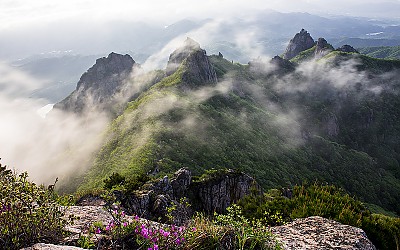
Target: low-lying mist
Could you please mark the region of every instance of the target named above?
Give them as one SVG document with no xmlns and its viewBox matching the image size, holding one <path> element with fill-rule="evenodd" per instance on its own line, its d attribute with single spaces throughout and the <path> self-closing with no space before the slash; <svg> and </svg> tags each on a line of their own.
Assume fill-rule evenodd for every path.
<svg viewBox="0 0 400 250">
<path fill-rule="evenodd" d="M 102 132 L 108 123 L 106 116 L 100 113 L 92 113 L 81 116 L 59 111 L 50 111 L 45 118 L 37 111 L 47 104 L 43 100 L 30 98 L 23 95 L 41 86 L 42 82 L 14 68 L 1 64 L 0 69 L 3 76 L 0 80 L 0 115 L 1 119 L 0 126 L 0 155 L 2 162 L 18 172 L 28 171 L 31 179 L 39 183 L 52 183 L 57 176 L 61 178 L 71 173 L 83 172 L 92 154 L 97 148 L 101 139 Z"/>
</svg>

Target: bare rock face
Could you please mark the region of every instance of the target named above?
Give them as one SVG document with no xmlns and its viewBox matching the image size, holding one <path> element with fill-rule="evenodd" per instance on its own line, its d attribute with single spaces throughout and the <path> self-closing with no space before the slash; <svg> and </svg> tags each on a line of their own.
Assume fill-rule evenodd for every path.
<svg viewBox="0 0 400 250">
<path fill-rule="evenodd" d="M 311 36 L 306 30 L 302 29 L 300 32 L 295 35 L 293 39 L 291 39 L 288 45 L 284 54 L 283 53 L 283 58 L 289 60 L 293 58 L 299 54 L 301 52 L 311 48 L 315 45 L 315 41 L 314 40 Z"/>
<path fill-rule="evenodd" d="M 189 169 L 183 168 L 179 170 L 174 174 L 174 178 L 171 181 L 172 190 L 173 190 L 174 197 L 183 197 L 185 196 L 190 185 L 192 180 L 191 179 L 191 173 Z"/>
<path fill-rule="evenodd" d="M 227 207 L 234 203 L 238 201 L 245 196 L 250 194 L 253 187 L 260 190 L 260 188 L 253 178 L 243 173 L 236 172 L 231 170 L 224 174 L 217 177 L 204 182 L 197 186 L 196 190 L 198 190 L 197 193 L 202 205 L 202 210 L 211 213 L 215 211 L 219 213 L 223 213 Z"/>
<path fill-rule="evenodd" d="M 168 176 L 150 184 L 146 184 L 142 189 L 133 194 L 126 195 L 121 192 L 115 191 L 116 196 L 128 213 L 135 214 L 147 219 L 154 218 L 165 218 L 167 214 L 167 207 L 172 206 L 176 207 L 173 213 L 175 219 L 174 223 L 179 225 L 184 223 L 191 216 L 192 210 L 180 202 L 183 197 L 188 203 L 192 204 L 192 201 L 198 202 L 193 206 L 197 210 L 213 213 L 215 211 L 220 213 L 224 212 L 227 207 L 250 193 L 253 187 L 260 191 L 260 188 L 253 178 L 243 173 L 230 170 L 203 181 L 192 182 L 192 178 L 190 170 L 184 168 L 177 171 L 169 181 Z"/>
<path fill-rule="evenodd" d="M 49 244 L 39 243 L 32 246 L 20 250 L 83 250 L 85 249 L 77 247 L 71 246 L 65 246 Z"/>
<path fill-rule="evenodd" d="M 339 250 L 343 249 L 350 250 L 376 250 L 375 246 L 372 243 L 367 237 L 364 231 L 358 228 L 342 224 L 338 222 L 317 216 L 301 219 L 297 219 L 292 222 L 285 225 L 271 228 L 273 234 L 275 234 L 278 240 L 284 244 L 283 249 L 289 250 L 300 249 L 332 249 Z"/>
<path fill-rule="evenodd" d="M 201 49 L 199 44 L 191 38 L 187 38 L 184 43 L 184 45 L 176 50 L 170 55 L 166 71 L 167 76 L 171 75 L 176 72 L 181 65 L 184 64 L 185 70 L 183 74 L 182 79 L 186 86 L 192 87 L 212 83 L 217 83 L 217 78 L 216 73 L 209 60 L 206 54 L 206 50 Z"/>
<path fill-rule="evenodd" d="M 334 113 L 330 113 L 325 119 L 326 123 L 325 124 L 325 129 L 328 135 L 331 136 L 337 136 L 339 133 L 339 126 L 337 117 Z"/>
<path fill-rule="evenodd" d="M 120 92 L 126 80 L 133 69 L 135 62 L 129 55 L 121 55 L 113 52 L 107 56 L 96 60 L 96 63 L 86 72 L 82 75 L 78 83 L 75 91 L 69 96 L 55 105 L 55 109 L 80 113 L 84 110 L 103 106 L 107 106 L 113 98 L 115 94 Z"/>
<path fill-rule="evenodd" d="M 317 42 L 316 43 L 316 48 L 314 53 L 314 57 L 316 58 L 320 58 L 326 55 L 331 52 L 334 48 L 323 38 L 319 38 Z"/>
<path fill-rule="evenodd" d="M 340 47 L 335 50 L 348 53 L 359 53 L 358 51 L 351 46 L 349 45 L 344 45 Z"/>
</svg>

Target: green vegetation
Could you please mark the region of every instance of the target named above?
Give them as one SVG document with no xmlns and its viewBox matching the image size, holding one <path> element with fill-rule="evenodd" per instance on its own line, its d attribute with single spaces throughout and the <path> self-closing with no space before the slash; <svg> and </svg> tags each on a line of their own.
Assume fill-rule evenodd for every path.
<svg viewBox="0 0 400 250">
<path fill-rule="evenodd" d="M 195 249 L 202 249 L 206 250 L 211 249 L 273 249 L 277 250 L 282 248 L 271 233 L 267 225 L 263 224 L 258 220 L 249 220 L 242 215 L 240 207 L 236 205 L 229 207 L 227 213 L 223 215 L 216 215 L 214 220 L 210 219 L 199 213 L 193 217 L 187 225 L 183 226 L 160 224 L 153 223 L 149 221 L 143 220 L 135 216 L 133 220 L 128 220 L 124 212 L 114 203 L 114 208 L 110 211 L 114 218 L 106 225 L 94 222 L 88 226 L 87 231 L 88 235 L 82 236 L 78 239 L 78 246 L 86 248 L 95 248 L 96 246 L 91 239 L 98 234 L 102 234 L 107 236 L 101 242 L 101 247 L 108 249 L 147 249 L 151 250 L 168 249 L 184 250 Z"/>
<path fill-rule="evenodd" d="M 130 175 L 126 177 L 121 175 L 118 173 L 112 173 L 108 178 L 103 181 L 104 183 L 104 188 L 108 190 L 111 190 L 115 188 L 129 193 L 139 189 L 142 186 L 148 181 L 150 180 L 149 176 L 145 174 L 137 175 Z"/>
<path fill-rule="evenodd" d="M 356 56 L 361 62 L 356 69 L 368 71 L 370 75 L 368 82 L 350 82 L 341 88 L 317 74 L 313 79 L 298 72 L 294 73 L 284 87 L 300 87 L 307 83 L 306 88 L 301 91 L 282 91 L 278 84 L 282 76 L 256 74 L 246 65 L 234 64 L 218 56 L 209 57 L 221 83 L 228 83 L 225 91 L 217 92 L 218 86 L 207 86 L 203 89 L 185 87 L 182 78 L 188 66 L 184 64 L 173 74 L 161 80 L 130 103 L 124 112 L 114 120 L 107 133 L 107 138 L 79 188 L 81 192 L 103 187 L 105 179 L 115 173 L 125 177 L 150 174 L 156 177 L 171 173 L 182 167 L 189 167 L 196 176 L 210 169 L 236 169 L 254 176 L 263 188 L 297 185 L 303 182 L 317 180 L 334 184 L 361 198 L 365 202 L 375 204 L 389 211 L 400 213 L 400 168 L 398 162 L 400 158 L 399 138 L 400 132 L 400 105 L 397 93 L 390 90 L 400 88 L 399 79 L 388 73 L 384 81 L 377 75 L 400 67 L 398 61 L 390 61 L 334 51 L 318 63 L 323 64 L 325 58 L 336 71 Z M 332 134 L 330 126 L 337 127 Z"/>
<path fill-rule="evenodd" d="M 371 57 L 385 59 L 395 59 L 399 60 L 400 58 L 400 46 L 382 46 L 380 47 L 369 47 L 359 48 L 357 49 L 360 53 Z"/>
<path fill-rule="evenodd" d="M 307 50 L 301 52 L 295 57 L 290 60 L 291 62 L 300 63 L 311 59 L 314 58 L 315 50 L 316 50 L 316 46 L 313 46 L 313 47 Z"/>
<path fill-rule="evenodd" d="M 65 236 L 64 227 L 67 223 L 67 220 L 62 218 L 63 214 L 56 200 L 56 196 L 53 191 L 54 185 L 47 188 L 43 186 L 38 186 L 34 183 L 28 181 L 28 173 L 15 174 L 0 164 L 0 241 L 1 249 L 20 249 L 31 245 L 38 242 L 57 242 Z"/>
<path fill-rule="evenodd" d="M 243 210 L 243 214 L 248 218 L 256 218 L 269 224 L 280 224 L 281 218 L 285 221 L 289 221 L 296 218 L 303 218 L 311 216 L 319 216 L 335 220 L 339 222 L 361 228 L 367 233 L 369 239 L 380 249 L 398 249 L 400 246 L 400 218 L 395 218 L 377 214 L 373 214 L 359 201 L 350 196 L 343 190 L 331 185 L 312 184 L 312 185 L 295 186 L 291 193 L 291 198 L 289 199 L 280 195 L 280 192 L 273 191 L 262 196 L 254 195 L 249 196 L 243 199 L 239 204 Z M 277 220 L 269 215 L 280 215 Z"/>
</svg>

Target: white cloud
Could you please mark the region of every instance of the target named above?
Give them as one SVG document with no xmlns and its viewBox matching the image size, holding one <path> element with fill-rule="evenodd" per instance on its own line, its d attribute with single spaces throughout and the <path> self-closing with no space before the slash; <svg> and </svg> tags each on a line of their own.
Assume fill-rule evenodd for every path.
<svg viewBox="0 0 400 250">
<path fill-rule="evenodd" d="M 166 22 L 170 22 L 189 17 L 196 17 L 200 18 L 243 15 L 255 10 L 272 9 L 285 12 L 299 11 L 306 12 L 321 12 L 337 14 L 341 14 L 374 15 L 383 17 L 398 16 L 393 13 L 393 8 L 400 6 L 400 1 L 394 0 L 346 0 L 331 1 L 315 0 L 299 0 L 295 1 L 289 0 L 250 0 L 246 1 L 232 0 L 205 0 L 201 1 L 193 0 L 173 0 L 169 1 L 159 0 L 136 1 L 120 0 L 70 0 L 66 1 L 42 0 L 34 0 L 36 1 L 25 0 L 13 1 L 7 0 L 0 2 L 0 19 L 1 27 L 11 27 L 15 25 L 31 25 L 38 22 L 51 22 L 64 19 L 69 19 L 73 20 L 86 19 L 99 21 L 120 20 L 156 20 Z M 375 6 L 381 6 L 378 10 Z"/>
</svg>

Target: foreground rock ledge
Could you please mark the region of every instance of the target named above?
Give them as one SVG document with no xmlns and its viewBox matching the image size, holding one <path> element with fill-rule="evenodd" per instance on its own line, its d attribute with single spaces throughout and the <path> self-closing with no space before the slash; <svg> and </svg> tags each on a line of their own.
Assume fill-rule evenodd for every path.
<svg viewBox="0 0 400 250">
<path fill-rule="evenodd" d="M 277 239 L 284 244 L 284 249 L 290 250 L 293 249 L 339 249 L 353 250 L 357 249 L 368 250 L 376 250 L 375 247 L 367 237 L 364 231 L 358 228 L 342 224 L 332 220 L 327 219 L 317 216 L 301 219 L 297 219 L 292 222 L 285 225 L 271 228 L 272 233 L 276 235 Z"/>
<path fill-rule="evenodd" d="M 333 249 L 338 250 L 343 249 L 350 250 L 355 249 L 372 250 L 376 250 L 375 246 L 371 243 L 362 229 L 342 224 L 335 221 L 316 216 L 296 220 L 283 226 L 272 227 L 271 230 L 276 236 L 279 241 L 283 243 L 285 249 L 322 249 Z M 66 229 L 75 234 L 81 232 L 87 223 L 98 221 L 106 223 L 112 218 L 101 206 L 73 206 L 68 209 L 66 214 L 73 214 L 81 218 L 73 222 L 75 223 Z M 48 244 L 37 244 L 23 250 L 35 250 L 39 249 L 50 250 L 77 250 L 82 248 L 67 246 L 59 246 Z"/>
</svg>

